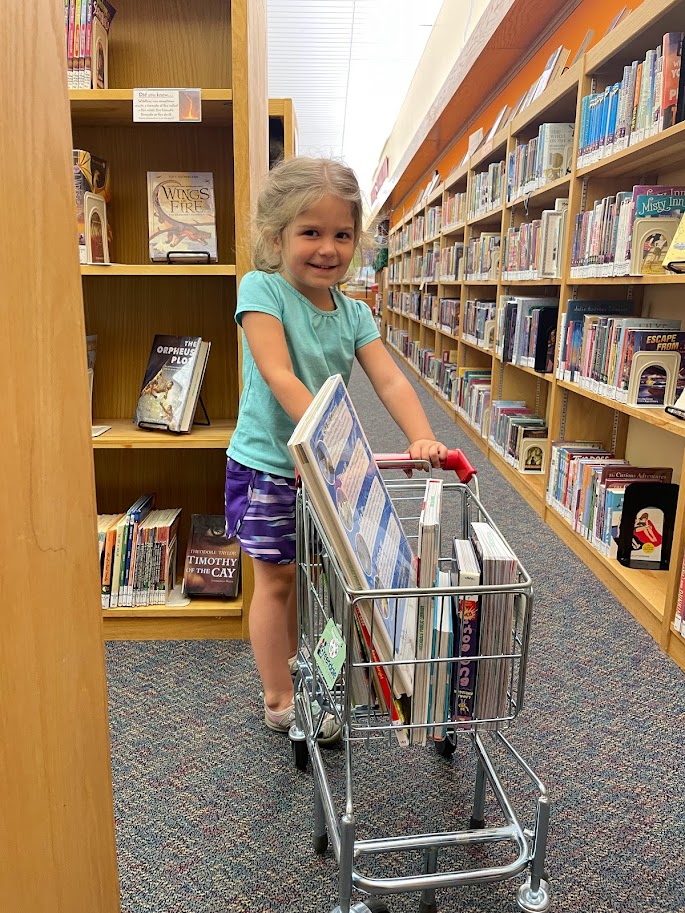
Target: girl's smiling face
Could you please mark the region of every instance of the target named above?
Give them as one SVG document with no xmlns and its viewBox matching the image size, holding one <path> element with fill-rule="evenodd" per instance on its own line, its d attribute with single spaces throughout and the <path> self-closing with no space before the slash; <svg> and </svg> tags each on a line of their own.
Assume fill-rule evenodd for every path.
<svg viewBox="0 0 685 913">
<path fill-rule="evenodd" d="M 283 232 L 277 243 L 281 252 L 282 264 L 281 273 L 289 283 L 316 306 L 326 310 L 333 309 L 329 288 L 342 280 L 347 271 L 355 250 L 354 221 L 351 204 L 333 195 L 327 195 L 318 202 L 302 212 Z"/>
</svg>

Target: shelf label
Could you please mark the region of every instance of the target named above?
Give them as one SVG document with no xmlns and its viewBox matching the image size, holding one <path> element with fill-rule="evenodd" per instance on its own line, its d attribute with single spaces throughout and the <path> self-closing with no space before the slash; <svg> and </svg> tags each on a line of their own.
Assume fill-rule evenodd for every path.
<svg viewBox="0 0 685 913">
<path fill-rule="evenodd" d="M 197 88 L 138 88 L 133 90 L 133 122 L 188 122 L 197 123 L 202 121 L 201 100 L 201 90 Z"/>
</svg>

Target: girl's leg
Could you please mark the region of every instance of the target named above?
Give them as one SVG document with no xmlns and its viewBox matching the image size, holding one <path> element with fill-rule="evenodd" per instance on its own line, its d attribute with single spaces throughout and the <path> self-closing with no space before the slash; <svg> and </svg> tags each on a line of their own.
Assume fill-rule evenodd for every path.
<svg viewBox="0 0 685 913">
<path fill-rule="evenodd" d="M 276 564 L 253 558 L 254 578 L 254 590 L 250 610 L 249 624 L 251 644 L 260 677 L 263 684 L 266 704 L 273 711 L 285 710 L 293 702 L 293 689 L 288 660 L 295 654 L 297 647 L 297 626 L 295 592 L 295 564 Z"/>
</svg>

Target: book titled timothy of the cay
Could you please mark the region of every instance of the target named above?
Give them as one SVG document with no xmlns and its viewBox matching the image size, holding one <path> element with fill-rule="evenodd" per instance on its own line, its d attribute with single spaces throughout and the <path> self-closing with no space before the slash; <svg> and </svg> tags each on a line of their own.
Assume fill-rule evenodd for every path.
<svg viewBox="0 0 685 913">
<path fill-rule="evenodd" d="M 233 598 L 237 595 L 240 578 L 240 546 L 235 538 L 228 539 L 225 534 L 225 519 L 223 515 L 213 515 L 193 514 L 191 518 L 191 526 L 185 560 L 182 589 L 184 594 L 190 596 L 207 596 Z"/>
</svg>

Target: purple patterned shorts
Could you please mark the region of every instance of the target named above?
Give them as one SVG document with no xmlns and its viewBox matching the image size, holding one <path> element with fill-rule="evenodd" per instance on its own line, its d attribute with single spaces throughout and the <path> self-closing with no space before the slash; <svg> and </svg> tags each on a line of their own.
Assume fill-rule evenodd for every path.
<svg viewBox="0 0 685 913">
<path fill-rule="evenodd" d="M 246 467 L 229 457 L 227 461 L 225 492 L 226 533 L 228 537 L 236 536 L 244 552 L 253 558 L 277 564 L 289 564 L 294 562 L 296 545 L 295 522 L 296 480 L 273 475 Z"/>
</svg>

